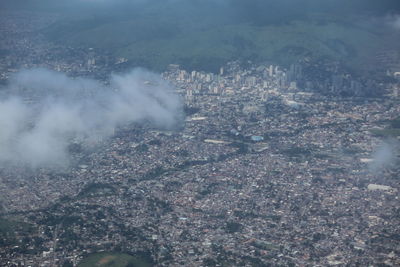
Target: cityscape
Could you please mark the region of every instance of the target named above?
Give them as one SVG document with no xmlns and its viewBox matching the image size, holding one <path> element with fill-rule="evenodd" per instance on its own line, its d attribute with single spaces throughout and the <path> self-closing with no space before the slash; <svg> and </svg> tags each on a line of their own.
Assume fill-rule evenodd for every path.
<svg viewBox="0 0 400 267">
<path fill-rule="evenodd" d="M 150 119 L 137 120 L 115 125 L 110 134 L 86 141 L 75 138 L 68 141 L 69 164 L 59 168 L 44 166 L 33 167 L 22 163 L 0 165 L 0 266 L 260 266 L 400 266 L 399 180 L 400 166 L 400 52 L 387 50 L 377 54 L 376 59 L 387 67 L 382 75 L 361 76 L 351 73 L 339 61 L 316 61 L 306 57 L 286 66 L 267 61 L 263 63 L 239 60 L 228 61 L 215 72 L 186 68 L 173 61 L 156 77 L 169 86 L 170 91 L 180 102 L 178 115 L 174 126 L 162 127 Z M 36 32 L 57 18 L 31 14 L 0 11 L 1 36 L 0 51 L 11 51 L 1 55 L 0 74 L 3 95 L 7 93 L 9 81 L 22 69 L 46 69 L 68 75 L 71 79 L 90 78 L 116 91 L 111 80 L 114 73 L 125 73 L 131 69 L 130 60 L 95 48 L 66 46 L 49 42 Z M 112 265 L 119 255 L 135 257 L 135 264 Z M 28 90 L 22 101 L 34 106 L 38 98 L 37 92 Z M 97 264 L 86 263 L 91 254 L 99 256 Z M 144 80 L 138 86 L 155 86 L 152 81 Z M 1 127 L 8 126 L 0 120 Z"/>
</svg>

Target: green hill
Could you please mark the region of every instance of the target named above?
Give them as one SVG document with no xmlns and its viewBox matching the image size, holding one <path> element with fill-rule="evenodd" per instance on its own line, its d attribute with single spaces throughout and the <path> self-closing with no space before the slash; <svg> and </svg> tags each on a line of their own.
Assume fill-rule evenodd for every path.
<svg viewBox="0 0 400 267">
<path fill-rule="evenodd" d="M 259 61 L 270 61 L 282 64 L 287 64 L 305 56 L 313 58 L 327 58 L 342 61 L 348 61 L 348 66 L 354 68 L 362 66 L 364 62 L 370 59 L 370 55 L 379 47 L 383 45 L 380 34 L 356 26 L 333 22 L 321 23 L 313 21 L 297 21 L 281 25 L 257 26 L 246 23 L 213 27 L 202 30 L 194 31 L 177 32 L 172 25 L 165 24 L 159 27 L 152 25 L 138 23 L 134 20 L 113 23 L 109 23 L 81 29 L 70 25 L 71 29 L 54 26 L 54 33 L 50 33 L 50 37 L 54 40 L 66 43 L 73 46 L 95 47 L 105 50 L 111 50 L 116 57 L 125 57 L 135 64 L 157 69 L 162 69 L 170 63 L 179 63 L 188 68 L 207 69 L 216 70 L 225 62 L 237 59 Z"/>
<path fill-rule="evenodd" d="M 175 0 L 165 1 L 153 0 L 128 2 L 120 0 L 115 4 L 104 7 L 86 4 L 82 6 L 66 5 L 63 18 L 42 31 L 50 40 L 76 47 L 94 47 L 109 51 L 116 57 L 127 57 L 131 64 L 160 70 L 170 63 L 178 63 L 189 69 L 217 70 L 221 65 L 230 60 L 268 61 L 286 65 L 306 56 L 312 59 L 329 59 L 341 61 L 349 68 L 355 70 L 373 67 L 374 57 L 377 52 L 388 47 L 397 48 L 400 38 L 384 21 L 384 15 L 397 7 L 394 0 L 382 0 L 377 3 L 371 0 L 355 0 L 350 2 L 342 0 L 331 1 L 301 0 L 297 1 L 287 0 L 250 0 L 246 1 L 234 0 L 219 1 L 205 0 Z"/>
</svg>

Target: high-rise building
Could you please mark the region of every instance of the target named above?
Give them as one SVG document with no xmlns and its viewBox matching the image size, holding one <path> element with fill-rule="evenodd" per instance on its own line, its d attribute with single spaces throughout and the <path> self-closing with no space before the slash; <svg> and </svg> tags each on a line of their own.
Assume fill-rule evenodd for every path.
<svg viewBox="0 0 400 267">
<path fill-rule="evenodd" d="M 183 81 L 186 79 L 186 74 L 187 74 L 185 70 L 181 70 L 179 73 L 179 75 L 178 80 Z"/>
<path fill-rule="evenodd" d="M 297 90 L 297 82 L 295 81 L 294 81 L 290 82 L 290 84 L 289 89 L 292 90 Z"/>
<path fill-rule="evenodd" d="M 395 85 L 393 88 L 393 97 L 395 98 L 399 98 L 400 88 L 400 86 L 399 85 Z"/>
<path fill-rule="evenodd" d="M 272 77 L 274 73 L 274 66 L 272 65 L 270 65 L 268 70 L 270 78 L 271 77 Z"/>
<path fill-rule="evenodd" d="M 186 91 L 185 99 L 190 102 L 193 101 L 193 90 L 194 89 L 190 88 Z"/>
<path fill-rule="evenodd" d="M 261 97 L 262 102 L 263 101 L 267 101 L 268 99 L 268 92 L 269 91 L 265 90 L 263 92 L 262 90 Z"/>
</svg>

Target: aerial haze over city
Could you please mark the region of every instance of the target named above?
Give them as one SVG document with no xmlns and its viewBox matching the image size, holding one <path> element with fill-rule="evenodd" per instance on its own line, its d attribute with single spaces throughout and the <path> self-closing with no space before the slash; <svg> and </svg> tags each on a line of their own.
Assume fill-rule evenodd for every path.
<svg viewBox="0 0 400 267">
<path fill-rule="evenodd" d="M 79 266 L 139 267 L 144 266 L 400 266 L 400 3 L 396 0 L 128 0 L 2 0 L 0 6 L 0 266 Z"/>
</svg>

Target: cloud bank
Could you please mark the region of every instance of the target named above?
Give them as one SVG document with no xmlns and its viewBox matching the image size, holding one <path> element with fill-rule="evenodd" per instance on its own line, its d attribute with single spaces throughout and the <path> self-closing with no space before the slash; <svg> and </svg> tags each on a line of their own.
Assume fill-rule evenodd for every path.
<svg viewBox="0 0 400 267">
<path fill-rule="evenodd" d="M 87 140 L 110 137 L 116 127 L 135 122 L 148 121 L 159 127 L 173 127 L 177 122 L 181 113 L 181 105 L 179 97 L 172 92 L 172 88 L 157 75 L 140 69 L 136 69 L 124 75 L 113 75 L 109 86 L 105 86 L 95 80 L 79 78 L 74 79 L 62 74 L 44 69 L 22 70 L 13 76 L 0 99 L 0 164 L 25 165 L 33 167 L 54 166 L 62 166 L 68 163 L 69 158 L 68 147 L 72 139 Z"/>
<path fill-rule="evenodd" d="M 369 167 L 372 172 L 376 173 L 381 171 L 396 162 L 396 154 L 400 147 L 399 141 L 395 140 L 385 140 L 387 141 L 381 143 L 379 147 L 377 147 L 377 148 L 372 155 L 373 156 L 373 160 Z"/>
</svg>

